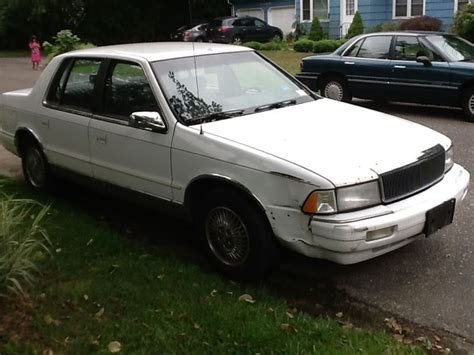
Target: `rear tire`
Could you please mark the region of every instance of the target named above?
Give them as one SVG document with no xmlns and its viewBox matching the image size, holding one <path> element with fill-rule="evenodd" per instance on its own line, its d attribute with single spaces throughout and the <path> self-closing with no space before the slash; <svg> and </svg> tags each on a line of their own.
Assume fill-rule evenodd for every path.
<svg viewBox="0 0 474 355">
<path fill-rule="evenodd" d="M 38 143 L 30 139 L 21 149 L 21 158 L 23 174 L 27 184 L 36 189 L 46 189 L 50 186 L 52 178 L 48 162 Z"/>
<path fill-rule="evenodd" d="M 218 271 L 230 278 L 240 280 L 252 280 L 259 279 L 266 275 L 278 260 L 279 250 L 275 237 L 263 211 L 258 206 L 243 195 L 231 189 L 218 188 L 205 195 L 199 214 L 198 219 L 203 245 L 211 263 Z"/>
<path fill-rule="evenodd" d="M 464 112 L 464 116 L 466 121 L 474 123 L 474 86 L 471 86 L 464 91 L 462 99 L 462 108 Z"/>
<path fill-rule="evenodd" d="M 243 43 L 242 37 L 238 35 L 237 35 L 232 38 L 232 42 L 231 43 L 235 45 L 242 45 Z"/>
<path fill-rule="evenodd" d="M 352 100 L 352 94 L 351 94 L 346 81 L 343 78 L 335 76 L 330 76 L 323 79 L 320 85 L 321 95 L 328 98 L 338 101 L 349 102 Z"/>
</svg>

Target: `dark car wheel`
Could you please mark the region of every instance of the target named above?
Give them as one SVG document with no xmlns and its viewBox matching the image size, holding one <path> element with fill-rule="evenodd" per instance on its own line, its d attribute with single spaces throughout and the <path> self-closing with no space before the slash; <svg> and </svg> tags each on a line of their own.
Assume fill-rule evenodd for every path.
<svg viewBox="0 0 474 355">
<path fill-rule="evenodd" d="M 462 100 L 462 106 L 466 120 L 474 123 L 474 87 L 470 87 L 464 92 Z"/>
<path fill-rule="evenodd" d="M 22 168 L 24 177 L 27 183 L 31 186 L 38 189 L 44 189 L 48 187 L 50 183 L 51 178 L 48 163 L 44 154 L 39 146 L 36 142 L 28 142 L 22 149 Z"/>
<path fill-rule="evenodd" d="M 232 42 L 231 43 L 235 45 L 242 45 L 243 43 L 242 37 L 237 35 L 232 38 Z"/>
<path fill-rule="evenodd" d="M 270 226 L 264 214 L 255 204 L 239 193 L 229 189 L 216 189 L 206 195 L 198 220 L 202 235 L 203 244 L 211 262 L 220 272 L 231 278 L 241 280 L 254 280 L 262 277 L 267 274 L 278 258 L 279 249 Z"/>
<path fill-rule="evenodd" d="M 346 82 L 343 78 L 337 77 L 326 77 L 322 82 L 320 86 L 322 96 L 339 101 L 350 102 L 352 98 L 350 91 Z"/>
</svg>

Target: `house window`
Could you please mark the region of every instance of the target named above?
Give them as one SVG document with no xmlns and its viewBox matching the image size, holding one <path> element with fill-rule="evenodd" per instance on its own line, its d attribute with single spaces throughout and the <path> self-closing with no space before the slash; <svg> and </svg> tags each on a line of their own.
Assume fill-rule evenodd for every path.
<svg viewBox="0 0 474 355">
<path fill-rule="evenodd" d="M 405 17 L 420 16 L 424 14 L 424 4 L 425 0 L 394 0 L 394 18 L 401 17 Z"/>
<path fill-rule="evenodd" d="M 466 6 L 468 4 L 474 2 L 471 0 L 459 0 L 455 1 L 456 5 L 455 8 L 455 12 L 459 10 L 462 10 L 464 6 Z"/>
<path fill-rule="evenodd" d="M 329 15 L 328 6 L 328 0 L 301 0 L 301 17 L 302 21 L 312 21 L 316 17 L 322 20 L 328 19 L 328 13 Z"/>
<path fill-rule="evenodd" d="M 345 10 L 347 16 L 350 16 L 355 14 L 355 0 L 344 0 L 346 1 L 346 5 Z"/>
<path fill-rule="evenodd" d="M 302 0 L 302 20 L 305 21 L 311 21 L 311 17 L 310 0 Z"/>
</svg>

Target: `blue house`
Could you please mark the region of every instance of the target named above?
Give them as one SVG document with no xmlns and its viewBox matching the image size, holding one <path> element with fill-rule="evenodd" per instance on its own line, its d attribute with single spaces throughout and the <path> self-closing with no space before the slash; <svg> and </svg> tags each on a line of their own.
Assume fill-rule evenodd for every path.
<svg viewBox="0 0 474 355">
<path fill-rule="evenodd" d="M 307 28 L 309 28 L 314 17 L 318 17 L 324 29 L 331 38 L 340 38 L 346 34 L 357 10 L 362 14 L 365 30 L 380 24 L 399 21 L 409 18 L 424 15 L 439 18 L 443 23 L 443 28 L 449 30 L 455 13 L 466 4 L 474 0 L 270 0 L 266 1 L 252 0 L 227 0 L 232 6 L 232 15 L 243 16 L 248 15 L 260 18 L 273 25 L 281 28 L 285 34 L 290 32 L 293 24 L 297 21 Z"/>
</svg>

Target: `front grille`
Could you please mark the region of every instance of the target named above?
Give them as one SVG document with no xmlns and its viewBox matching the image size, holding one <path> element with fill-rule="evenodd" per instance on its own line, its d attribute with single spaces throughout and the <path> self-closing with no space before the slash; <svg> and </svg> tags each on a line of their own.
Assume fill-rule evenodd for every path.
<svg viewBox="0 0 474 355">
<path fill-rule="evenodd" d="M 445 149 L 439 144 L 425 151 L 421 157 L 419 157 L 417 162 L 408 165 L 388 172 L 381 175 L 382 189 L 382 197 L 384 202 L 392 202 L 406 197 L 424 189 L 432 185 L 441 179 L 444 173 L 445 161 Z"/>
</svg>

